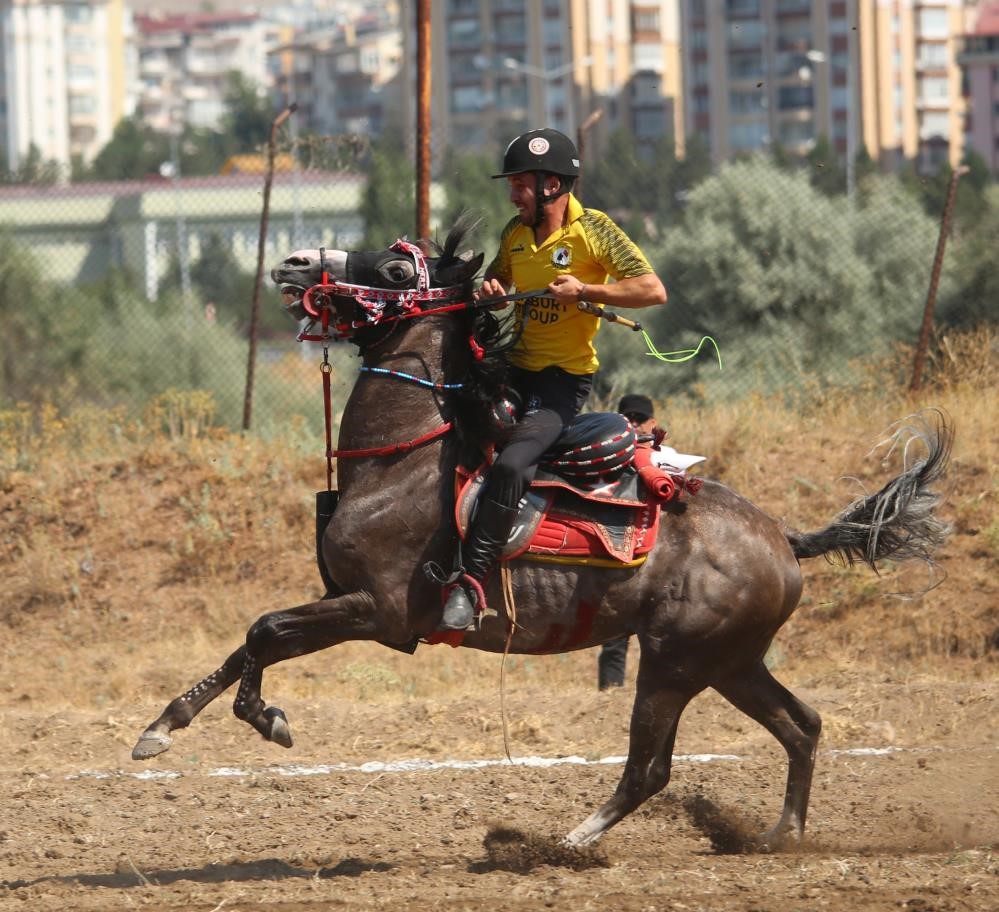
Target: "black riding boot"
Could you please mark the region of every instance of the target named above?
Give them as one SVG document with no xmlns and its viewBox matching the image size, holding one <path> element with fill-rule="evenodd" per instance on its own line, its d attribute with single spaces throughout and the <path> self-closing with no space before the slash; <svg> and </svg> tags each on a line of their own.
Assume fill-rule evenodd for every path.
<svg viewBox="0 0 999 912">
<path fill-rule="evenodd" d="M 468 537 L 461 546 L 462 566 L 463 572 L 481 584 L 507 542 L 520 507 L 509 507 L 483 495 L 479 503 Z M 476 595 L 468 584 L 460 582 L 451 589 L 444 607 L 439 630 L 464 630 L 473 624 Z"/>
</svg>

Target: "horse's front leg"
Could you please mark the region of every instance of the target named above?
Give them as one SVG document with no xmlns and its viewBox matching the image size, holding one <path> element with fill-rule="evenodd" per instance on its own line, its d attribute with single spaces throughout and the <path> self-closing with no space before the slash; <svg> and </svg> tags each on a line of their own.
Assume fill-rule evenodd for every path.
<svg viewBox="0 0 999 912">
<path fill-rule="evenodd" d="M 204 708 L 239 679 L 243 672 L 246 656 L 246 646 L 240 646 L 225 661 L 222 666 L 204 678 L 183 694 L 171 701 L 158 718 L 142 733 L 132 751 L 132 759 L 137 760 L 149 759 L 168 750 L 172 743 L 171 732 L 179 728 L 187 727 Z"/>
<path fill-rule="evenodd" d="M 233 707 L 234 715 L 251 725 L 266 739 L 287 747 L 292 747 L 292 740 L 285 713 L 277 707 L 267 707 L 261 695 L 263 669 L 280 661 L 318 651 L 348 640 L 376 640 L 381 632 L 375 612 L 375 601 L 368 592 L 355 592 L 287 610 L 265 614 L 253 624 L 247 634 L 241 679 Z"/>
</svg>

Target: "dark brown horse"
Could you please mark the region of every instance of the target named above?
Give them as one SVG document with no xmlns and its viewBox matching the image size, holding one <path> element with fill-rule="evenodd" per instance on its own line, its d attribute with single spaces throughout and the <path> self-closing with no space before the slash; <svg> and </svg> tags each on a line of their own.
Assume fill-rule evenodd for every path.
<svg viewBox="0 0 999 912">
<path fill-rule="evenodd" d="M 321 565 L 329 592 L 320 601 L 262 615 L 222 666 L 172 702 L 138 739 L 132 758 L 145 760 L 170 748 L 172 731 L 187 726 L 206 705 L 239 680 L 233 711 L 267 739 L 289 748 L 292 742 L 285 714 L 261 699 L 262 670 L 278 662 L 353 640 L 371 640 L 406 649 L 434 632 L 441 613 L 441 590 L 423 572 L 428 561 L 446 565 L 456 546 L 451 504 L 455 464 L 476 447 L 474 395 L 451 388 L 459 383 L 487 390 L 489 358 L 475 359 L 476 340 L 489 342 L 491 313 L 484 309 L 460 309 L 455 302 L 471 302 L 471 285 L 483 259 L 458 256 L 462 230 L 454 230 L 436 256 L 426 259 L 405 246 L 375 253 L 296 252 L 272 271 L 273 279 L 298 300 L 327 273 L 334 325 L 361 347 L 362 369 L 342 414 L 338 446 L 349 451 L 382 450 L 400 442 L 424 441 L 385 455 L 355 455 L 338 461 L 339 503 L 321 541 Z M 921 440 L 927 453 L 916 462 L 902 446 L 906 466 L 877 493 L 857 501 L 821 532 L 793 532 L 720 483 L 707 481 L 697 495 L 665 505 L 657 546 L 643 566 L 619 569 L 513 561 L 510 566 L 516 623 L 509 649 L 516 653 L 553 653 L 595 646 L 625 633 L 636 634 L 641 649 L 627 763 L 613 796 L 566 837 L 571 845 L 589 845 L 668 783 L 678 719 L 691 699 L 709 686 L 769 731 L 787 751 L 789 765 L 783 809 L 778 823 L 759 842 L 770 847 L 803 834 L 821 718 L 775 680 L 763 662 L 767 647 L 797 606 L 802 587 L 799 560 L 828 554 L 875 567 L 880 560 L 929 559 L 947 531 L 933 513 L 938 499 L 928 488 L 947 466 L 951 435 L 945 421 L 917 422 L 905 440 Z M 507 646 L 508 622 L 502 611 L 465 636 L 463 646 L 500 653 Z M 492 607 L 504 605 L 498 573 L 485 587 Z M 439 290 L 407 297 L 400 289 Z M 461 434 L 440 431 L 451 420 Z M 556 630 L 572 632 L 553 644 Z M 304 299 L 318 313 L 312 293 Z"/>
</svg>

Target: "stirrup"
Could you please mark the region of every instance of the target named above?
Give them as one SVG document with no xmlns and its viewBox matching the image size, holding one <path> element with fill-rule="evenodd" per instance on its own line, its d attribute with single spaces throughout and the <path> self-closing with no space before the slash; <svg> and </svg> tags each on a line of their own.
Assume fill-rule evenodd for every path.
<svg viewBox="0 0 999 912">
<path fill-rule="evenodd" d="M 457 574 L 458 578 L 447 586 L 444 591 L 444 613 L 455 594 L 460 593 L 462 599 L 467 605 L 467 610 L 447 624 L 443 613 L 440 624 L 436 627 L 438 631 L 478 631 L 481 627 L 481 620 L 487 608 L 484 590 L 478 580 L 466 573 Z M 470 615 L 466 621 L 465 614 Z"/>
</svg>

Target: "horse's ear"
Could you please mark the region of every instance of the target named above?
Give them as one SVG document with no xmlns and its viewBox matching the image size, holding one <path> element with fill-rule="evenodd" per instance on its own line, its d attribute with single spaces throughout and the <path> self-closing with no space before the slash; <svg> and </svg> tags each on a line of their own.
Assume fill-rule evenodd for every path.
<svg viewBox="0 0 999 912">
<path fill-rule="evenodd" d="M 439 262 L 434 270 L 434 277 L 441 286 L 461 284 L 472 279 L 479 272 L 484 260 L 484 251 L 467 259 L 455 258 L 443 264 Z"/>
</svg>

